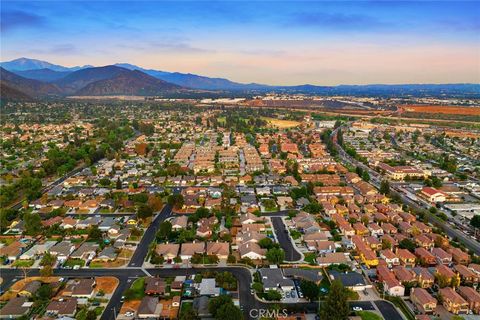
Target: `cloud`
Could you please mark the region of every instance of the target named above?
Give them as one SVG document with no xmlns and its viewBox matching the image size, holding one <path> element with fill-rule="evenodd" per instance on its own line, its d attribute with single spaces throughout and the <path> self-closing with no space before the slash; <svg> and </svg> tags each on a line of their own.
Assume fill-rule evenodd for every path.
<svg viewBox="0 0 480 320">
<path fill-rule="evenodd" d="M 42 16 L 32 13 L 24 11 L 18 10 L 11 10 L 9 11 L 2 11 L 1 16 L 1 20 L 0 25 L 2 32 L 7 32 L 15 29 L 28 28 L 35 28 L 44 26 L 46 23 L 46 19 Z"/>
<path fill-rule="evenodd" d="M 288 25 L 303 27 L 320 27 L 335 30 L 355 30 L 378 29 L 384 28 L 393 26 L 391 24 L 368 15 L 360 14 L 328 13 L 320 12 L 313 13 L 307 12 L 301 13 L 293 14 L 289 20 Z"/>
</svg>

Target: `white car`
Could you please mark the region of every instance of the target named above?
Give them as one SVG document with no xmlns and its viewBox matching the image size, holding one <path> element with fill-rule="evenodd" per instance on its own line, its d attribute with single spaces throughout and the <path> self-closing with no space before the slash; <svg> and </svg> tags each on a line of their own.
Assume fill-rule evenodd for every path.
<svg viewBox="0 0 480 320">
<path fill-rule="evenodd" d="M 352 308 L 354 312 L 355 311 L 363 311 L 363 308 L 355 306 L 355 307 Z"/>
<path fill-rule="evenodd" d="M 129 311 L 125 313 L 125 316 L 130 317 L 134 316 L 134 313 Z"/>
</svg>

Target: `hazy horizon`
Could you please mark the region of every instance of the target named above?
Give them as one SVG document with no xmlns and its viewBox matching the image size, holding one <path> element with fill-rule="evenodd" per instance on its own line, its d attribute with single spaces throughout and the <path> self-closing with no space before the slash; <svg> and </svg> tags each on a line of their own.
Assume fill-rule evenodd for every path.
<svg viewBox="0 0 480 320">
<path fill-rule="evenodd" d="M 313 84 L 320 85 L 355 84 L 480 83 L 480 25 L 478 18 L 479 3 L 473 2 L 244 2 L 146 2 L 137 3 L 115 2 L 35 2 L 4 1 L 1 10 L 1 61 L 7 61 L 22 57 L 34 58 L 69 67 L 89 64 L 97 66 L 119 63 L 131 63 L 147 69 L 198 74 L 204 76 L 226 78 L 236 82 L 281 85 Z"/>
</svg>

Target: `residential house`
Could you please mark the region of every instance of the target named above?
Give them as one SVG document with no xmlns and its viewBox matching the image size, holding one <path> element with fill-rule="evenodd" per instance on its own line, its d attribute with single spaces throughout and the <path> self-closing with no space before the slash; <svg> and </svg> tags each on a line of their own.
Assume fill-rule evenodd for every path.
<svg viewBox="0 0 480 320">
<path fill-rule="evenodd" d="M 28 302 L 27 297 L 14 297 L 9 299 L 7 303 L 0 309 L 0 319 L 10 319 L 19 318 L 23 316 L 26 316 L 33 304 L 33 302 Z"/>
<path fill-rule="evenodd" d="M 138 308 L 137 313 L 137 317 L 140 319 L 159 319 L 160 314 L 162 309 L 162 305 L 159 303 L 159 299 L 156 297 L 148 296 L 144 296 L 146 297 L 143 297 Z"/>
<path fill-rule="evenodd" d="M 249 258 L 253 260 L 258 260 L 267 258 L 266 257 L 266 249 L 262 249 L 256 242 L 250 241 L 249 242 L 245 242 L 241 243 L 238 247 L 238 251 L 241 258 Z"/>
<path fill-rule="evenodd" d="M 442 303 L 446 310 L 454 314 L 467 313 L 469 312 L 469 305 L 467 301 L 454 290 L 450 287 L 446 287 L 439 290 L 439 294 L 441 298 Z"/>
<path fill-rule="evenodd" d="M 434 312 L 436 308 L 437 304 L 437 300 L 426 290 L 422 288 L 412 288 L 410 296 L 410 298 L 415 307 L 420 313 L 424 313 L 429 314 Z"/>
<path fill-rule="evenodd" d="M 261 277 L 264 289 L 265 291 L 272 290 L 283 291 L 285 292 L 293 290 L 295 287 L 293 280 L 284 276 L 280 268 L 262 268 L 258 271 Z"/>
<path fill-rule="evenodd" d="M 480 314 L 480 293 L 475 290 L 474 288 L 466 286 L 460 286 L 457 291 L 459 295 L 467 301 L 470 310 L 476 314 Z"/>
<path fill-rule="evenodd" d="M 191 259 L 193 255 L 198 254 L 203 254 L 205 251 L 205 243 L 203 242 L 194 242 L 192 243 L 183 243 L 181 246 L 180 255 L 181 259 L 185 261 Z"/>
<path fill-rule="evenodd" d="M 145 280 L 145 288 L 144 290 L 145 294 L 150 295 L 165 295 L 166 291 L 167 284 L 166 284 L 165 280 L 157 277 L 146 277 Z"/>
<path fill-rule="evenodd" d="M 51 247 L 49 251 L 52 255 L 56 257 L 59 262 L 62 263 L 67 260 L 70 255 L 75 249 L 75 245 L 74 245 L 69 241 L 64 240 L 66 241 L 57 242 L 54 246 Z"/>
<path fill-rule="evenodd" d="M 63 298 L 55 300 L 51 300 L 47 306 L 45 310 L 47 315 L 56 317 L 60 318 L 64 317 L 68 317 L 73 318 L 77 310 L 77 298 L 72 297 L 70 298 Z"/>
<path fill-rule="evenodd" d="M 452 263 L 452 255 L 446 252 L 441 248 L 439 247 L 435 247 L 434 249 L 433 247 L 431 251 L 434 256 L 435 256 L 438 263 L 448 265 Z"/>
<path fill-rule="evenodd" d="M 70 255 L 71 258 L 85 260 L 90 260 L 94 258 L 92 257 L 95 257 L 97 249 L 99 248 L 99 244 L 92 242 L 84 242 Z"/>
<path fill-rule="evenodd" d="M 84 278 L 86 279 L 78 279 L 70 281 L 67 284 L 63 292 L 63 295 L 68 296 L 79 298 L 92 298 L 94 295 L 94 288 L 96 284 L 95 279 L 90 279 Z"/>
<path fill-rule="evenodd" d="M 155 251 L 159 256 L 163 256 L 166 260 L 171 260 L 178 256 L 178 253 L 180 249 L 180 244 L 173 244 L 165 243 L 163 244 L 157 244 L 155 250 Z"/>
<path fill-rule="evenodd" d="M 227 242 L 207 242 L 206 247 L 206 251 L 207 255 L 213 255 L 217 256 L 220 260 L 225 260 L 227 259 L 229 254 L 230 254 L 229 243 Z"/>
</svg>

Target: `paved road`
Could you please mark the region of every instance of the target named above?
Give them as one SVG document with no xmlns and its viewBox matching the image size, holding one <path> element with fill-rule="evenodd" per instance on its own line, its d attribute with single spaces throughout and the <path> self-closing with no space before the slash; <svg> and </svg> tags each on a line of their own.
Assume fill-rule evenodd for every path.
<svg viewBox="0 0 480 320">
<path fill-rule="evenodd" d="M 381 312 L 384 319 L 393 320 L 404 320 L 395 307 L 390 303 L 386 301 L 380 300 L 378 300 L 374 302 L 377 307 L 380 311 Z"/>
<path fill-rule="evenodd" d="M 280 245 L 285 252 L 285 261 L 299 261 L 301 258 L 301 254 L 297 251 L 292 242 L 288 231 L 281 217 L 272 217 L 271 219 L 273 228 L 275 229 L 275 233 L 278 241 Z"/>
<path fill-rule="evenodd" d="M 154 241 L 156 233 L 158 229 L 159 224 L 167 218 L 171 216 L 172 212 L 172 206 L 167 203 L 162 210 L 155 218 L 145 232 L 132 257 L 128 266 L 129 267 L 141 267 L 148 253 L 149 245 Z"/>
</svg>

